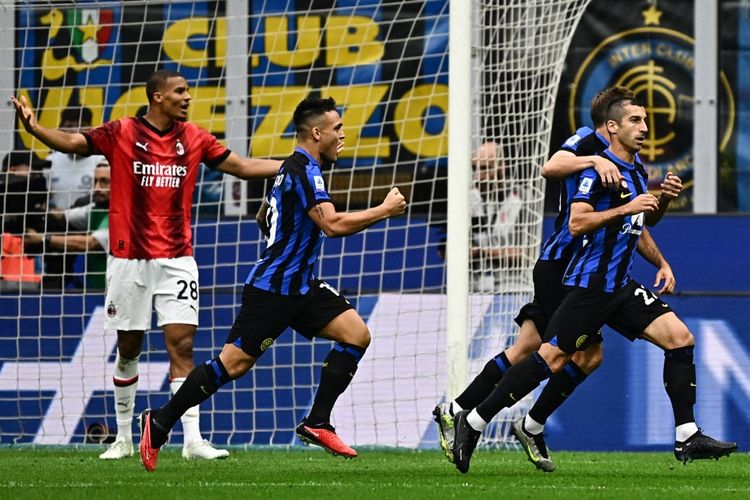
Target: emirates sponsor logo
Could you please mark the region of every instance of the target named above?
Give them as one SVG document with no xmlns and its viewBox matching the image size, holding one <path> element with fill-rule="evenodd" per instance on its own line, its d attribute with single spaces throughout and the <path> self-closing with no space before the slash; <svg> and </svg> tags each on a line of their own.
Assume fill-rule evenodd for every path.
<svg viewBox="0 0 750 500">
<path fill-rule="evenodd" d="M 140 185 L 146 187 L 158 187 L 179 188 L 181 184 L 181 179 L 187 175 L 187 167 L 182 165 L 154 163 L 154 164 L 137 161 L 133 161 L 133 173 L 141 179 Z"/>
</svg>

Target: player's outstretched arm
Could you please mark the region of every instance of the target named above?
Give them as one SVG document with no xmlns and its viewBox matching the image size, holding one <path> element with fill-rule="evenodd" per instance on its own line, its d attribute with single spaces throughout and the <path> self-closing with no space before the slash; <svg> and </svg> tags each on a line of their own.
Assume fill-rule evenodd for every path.
<svg viewBox="0 0 750 500">
<path fill-rule="evenodd" d="M 54 150 L 66 153 L 84 155 L 88 153 L 88 144 L 84 135 L 78 132 L 70 133 L 55 129 L 49 129 L 40 125 L 37 121 L 33 111 L 25 96 L 21 96 L 20 100 L 12 96 L 11 100 L 16 109 L 18 117 L 26 131 Z"/>
<path fill-rule="evenodd" d="M 640 238 L 638 242 L 637 250 L 642 257 L 652 264 L 658 269 L 653 287 L 661 286 L 659 293 L 667 295 L 673 293 L 676 285 L 676 280 L 669 264 L 662 254 L 656 243 L 647 228 L 644 227 Z"/>
<path fill-rule="evenodd" d="M 571 203 L 571 211 L 569 221 L 569 227 L 570 233 L 574 236 L 579 236 L 590 233 L 628 215 L 633 215 L 643 212 L 647 213 L 652 212 L 658 209 L 658 201 L 655 196 L 648 194 L 641 194 L 627 204 L 602 211 L 595 211 L 594 207 L 588 203 L 580 201 Z"/>
<path fill-rule="evenodd" d="M 334 205 L 329 202 L 320 203 L 308 211 L 308 215 L 325 234 L 330 237 L 338 237 L 350 235 L 359 232 L 376 223 L 387 218 L 400 215 L 405 212 L 406 202 L 398 188 L 393 188 L 380 205 L 358 212 L 336 212 Z"/>
<path fill-rule="evenodd" d="M 282 162 L 278 160 L 250 158 L 244 158 L 234 153 L 230 153 L 228 157 L 216 168 L 221 171 L 233 175 L 238 178 L 247 179 L 269 178 L 275 176 L 281 166 Z"/>
<path fill-rule="evenodd" d="M 664 180 L 661 184 L 662 191 L 659 197 L 659 209 L 656 211 L 647 215 L 645 221 L 648 226 L 653 226 L 659 222 L 665 213 L 671 200 L 677 198 L 683 189 L 683 185 L 680 178 L 668 171 Z"/>
<path fill-rule="evenodd" d="M 547 162 L 542 166 L 541 175 L 547 179 L 562 179 L 591 167 L 595 168 L 601 179 L 603 186 L 607 189 L 617 189 L 619 188 L 622 177 L 616 165 L 612 162 L 603 157 L 597 155 L 587 156 L 577 156 L 570 151 L 560 150 L 553 154 Z"/>
</svg>

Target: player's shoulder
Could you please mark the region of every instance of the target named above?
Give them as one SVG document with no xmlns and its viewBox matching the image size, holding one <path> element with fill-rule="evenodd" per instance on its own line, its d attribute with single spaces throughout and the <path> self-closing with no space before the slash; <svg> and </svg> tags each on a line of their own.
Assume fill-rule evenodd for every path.
<svg viewBox="0 0 750 500">
<path fill-rule="evenodd" d="M 595 155 L 609 146 L 595 131 L 588 127 L 581 127 L 571 136 L 566 140 L 561 149 L 569 151 L 579 156 Z"/>
<path fill-rule="evenodd" d="M 282 167 L 288 172 L 294 175 L 303 175 L 312 170 L 316 170 L 317 165 L 306 155 L 300 151 L 296 151 L 283 162 Z"/>
<path fill-rule="evenodd" d="M 588 127 L 584 126 L 576 130 L 574 134 L 570 136 L 565 140 L 563 144 L 563 148 L 575 148 L 586 138 L 594 134 L 594 131 Z"/>
</svg>

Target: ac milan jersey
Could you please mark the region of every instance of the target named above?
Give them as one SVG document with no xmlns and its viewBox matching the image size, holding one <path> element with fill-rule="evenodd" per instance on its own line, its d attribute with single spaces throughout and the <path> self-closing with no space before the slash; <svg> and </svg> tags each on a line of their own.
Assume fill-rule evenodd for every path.
<svg viewBox="0 0 750 500">
<path fill-rule="evenodd" d="M 167 130 L 160 131 L 143 118 L 139 117 L 113 121 L 84 133 L 89 145 L 89 154 L 103 154 L 109 161 L 111 168 L 111 194 L 109 223 L 110 239 L 110 253 L 116 257 L 130 259 L 172 258 L 192 255 L 191 213 L 193 194 L 201 162 L 214 169 L 231 154 L 213 135 L 191 123 L 175 121 Z"/>
</svg>

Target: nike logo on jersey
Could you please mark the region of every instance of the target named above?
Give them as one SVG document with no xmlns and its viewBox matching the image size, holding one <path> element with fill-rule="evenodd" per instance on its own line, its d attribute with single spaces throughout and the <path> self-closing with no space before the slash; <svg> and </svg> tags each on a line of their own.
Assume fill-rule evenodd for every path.
<svg viewBox="0 0 750 500">
<path fill-rule="evenodd" d="M 632 193 L 628 191 L 629 192 L 622 192 L 620 193 L 620 197 L 623 199 L 630 197 Z"/>
<path fill-rule="evenodd" d="M 141 148 L 142 149 L 146 152 L 147 152 L 148 141 L 142 144 L 136 141 L 135 144 L 136 146 Z"/>
</svg>

